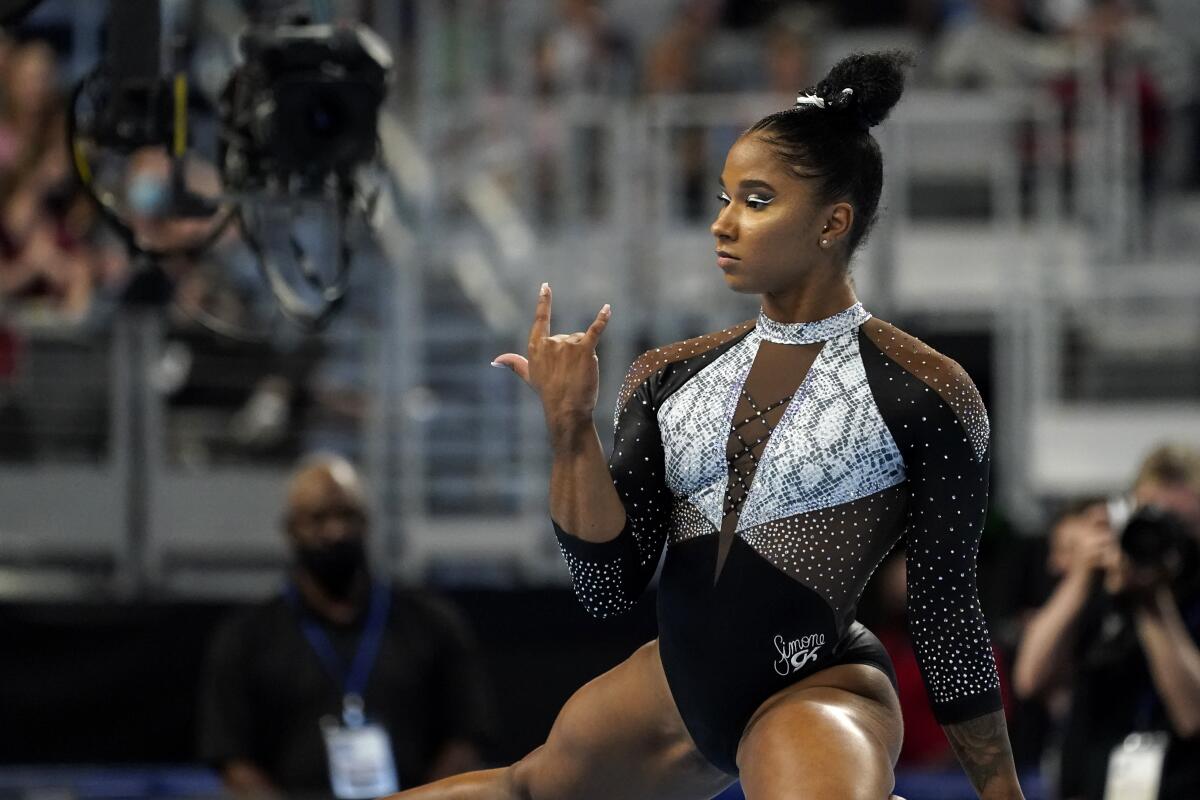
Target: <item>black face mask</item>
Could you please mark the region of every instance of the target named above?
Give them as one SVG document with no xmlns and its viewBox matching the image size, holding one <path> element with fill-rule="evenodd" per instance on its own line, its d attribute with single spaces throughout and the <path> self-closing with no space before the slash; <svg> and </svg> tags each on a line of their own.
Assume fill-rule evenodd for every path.
<svg viewBox="0 0 1200 800">
<path fill-rule="evenodd" d="M 366 554 L 363 540 L 356 537 L 342 539 L 330 544 L 311 547 L 301 547 L 296 549 L 296 558 L 299 565 L 327 592 L 334 597 L 343 598 L 347 596 L 355 578 L 366 567 Z"/>
</svg>

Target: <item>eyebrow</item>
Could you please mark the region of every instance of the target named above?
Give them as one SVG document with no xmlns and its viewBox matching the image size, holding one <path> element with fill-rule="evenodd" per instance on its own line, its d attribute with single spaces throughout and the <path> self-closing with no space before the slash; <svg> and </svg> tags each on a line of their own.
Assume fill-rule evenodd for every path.
<svg viewBox="0 0 1200 800">
<path fill-rule="evenodd" d="M 739 182 L 739 189 L 764 189 L 770 191 L 775 191 L 773 186 L 764 181 L 755 179 L 749 179 Z M 723 189 L 726 188 L 723 178 L 718 177 L 718 183 Z"/>
</svg>

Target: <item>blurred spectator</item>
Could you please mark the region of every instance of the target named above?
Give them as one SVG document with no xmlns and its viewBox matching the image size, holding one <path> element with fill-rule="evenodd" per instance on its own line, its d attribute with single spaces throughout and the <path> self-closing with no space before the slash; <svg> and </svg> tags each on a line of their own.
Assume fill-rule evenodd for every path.
<svg viewBox="0 0 1200 800">
<path fill-rule="evenodd" d="M 1085 542 L 1096 527 L 1106 525 L 1107 520 L 1103 498 L 1090 497 L 1070 502 L 1057 514 L 1046 537 L 1031 541 L 1021 550 L 1005 572 L 1010 588 L 1014 588 L 1016 606 L 1003 634 L 1009 654 L 1017 651 L 1027 623 L 1047 601 L 1070 570 L 1077 548 Z M 1053 683 L 1038 693 L 1031 693 L 1025 684 L 1027 677 L 1020 662 L 1015 662 L 1013 686 L 1015 696 L 1013 722 L 1010 727 L 1015 758 L 1019 766 L 1041 767 L 1052 775 L 1056 773 L 1061 747 L 1062 727 L 1070 704 L 1070 674 L 1056 675 Z"/>
<path fill-rule="evenodd" d="M 120 165 L 122 190 L 116 202 L 136 246 L 156 252 L 137 256 L 135 277 L 123 299 L 127 302 L 166 307 L 167 341 L 155 365 L 154 385 L 168 399 L 169 411 L 165 418 L 168 450 L 173 460 L 192 466 L 232 461 L 291 463 L 304 451 L 301 433 L 309 395 L 299 388 L 307 379 L 318 354 L 317 342 L 282 322 L 276 301 L 237 225 L 227 223 L 229 210 L 220 204 L 220 181 L 213 166 L 194 154 L 176 163 L 162 146 L 137 149 Z"/>
<path fill-rule="evenodd" d="M 65 134 L 64 106 L 59 93 L 54 51 L 47 44 L 35 41 L 18 46 L 1 59 L 0 92 L 0 303 L 30 322 L 80 323 L 91 310 L 95 289 L 113 287 L 123 278 L 125 258 L 101 228 L 97 215 L 76 182 L 70 164 Z"/>
<path fill-rule="evenodd" d="M 214 167 L 195 157 L 176 163 L 163 146 L 142 147 L 130 155 L 125 167 L 123 202 L 135 243 L 139 248 L 164 252 L 182 252 L 192 250 L 208 240 L 222 219 L 217 209 L 220 187 L 219 177 Z M 175 264 L 176 269 L 185 267 L 186 263 Z"/>
<path fill-rule="evenodd" d="M 8 198 L 14 184 L 37 166 L 47 151 L 63 146 L 62 130 L 63 106 L 59 93 L 55 51 L 47 43 L 35 41 L 15 46 L 6 40 L 0 48 L 0 90 L 3 94 L 0 109 L 0 169 L 4 177 L 0 184 L 0 196 Z"/>
<path fill-rule="evenodd" d="M 770 19 L 766 27 L 767 40 L 766 53 L 767 90 L 785 97 L 797 95 L 804 89 L 816 82 L 814 63 L 818 56 L 817 46 L 827 25 L 825 15 L 816 7 L 807 3 L 786 7 Z"/>
<path fill-rule="evenodd" d="M 1047 85 L 1050 80 L 1066 76 L 1074 63 L 1074 49 L 1066 37 L 1031 30 L 1022 0 L 975 0 L 973 7 L 951 20 L 935 50 L 932 73 L 935 80 L 944 85 L 959 88 L 1024 88 Z"/>
<path fill-rule="evenodd" d="M 216 635 L 207 662 L 201 709 L 201 749 L 203 757 L 218 766 L 226 786 L 235 793 L 327 796 L 340 779 L 349 780 L 335 744 L 349 747 L 368 762 L 363 781 L 375 795 L 388 793 L 391 774 L 404 788 L 480 766 L 479 746 L 491 728 L 490 703 L 474 642 L 457 613 L 427 595 L 391 588 L 368 567 L 366 541 L 369 520 L 362 483 L 350 463 L 339 458 L 319 458 L 298 469 L 291 482 L 283 521 L 293 559 L 290 583 L 283 594 L 230 620 Z M 371 748 L 382 737 L 391 747 Z"/>
<path fill-rule="evenodd" d="M 267 339 L 267 318 L 274 317 L 274 302 L 248 248 L 243 243 L 236 225 L 229 224 L 229 207 L 221 205 L 221 184 L 214 166 L 191 153 L 183 161 L 174 161 L 163 146 L 136 149 L 124 163 L 119 215 L 127 223 L 135 246 L 155 254 L 139 258 L 138 269 L 158 271 L 165 287 L 173 323 L 183 328 L 200 327 L 211 333 L 249 340 Z"/>
<path fill-rule="evenodd" d="M 611 22 L 599 0 L 557 0 L 557 13 L 551 23 L 537 35 L 534 56 L 534 80 L 537 93 L 553 103 L 572 96 L 627 95 L 636 89 L 636 66 L 631 42 L 623 32 Z M 578 203 L 591 218 L 603 213 L 608 171 L 603 157 L 606 144 L 600 127 L 586 124 L 586 120 L 563 118 L 557 106 L 548 104 L 539 109 L 533 144 L 537 161 L 534 180 L 538 215 L 545 223 L 558 224 L 564 207 Z M 578 164 L 577 174 L 568 174 L 560 166 L 564 149 L 574 152 L 564 160 Z"/>
<path fill-rule="evenodd" d="M 1091 12 L 1080 20 L 1076 33 L 1092 38 L 1099 47 L 1104 85 L 1111 95 L 1132 104 L 1136 112 L 1140 148 L 1142 185 L 1147 198 L 1152 200 L 1161 176 L 1161 166 L 1167 147 L 1173 121 L 1173 112 L 1195 96 L 1195 72 L 1185 49 L 1160 22 L 1156 12 L 1149 5 L 1128 0 L 1097 0 Z"/>
<path fill-rule="evenodd" d="M 1093 77 L 1110 101 L 1131 103 L 1136 112 L 1142 185 L 1148 199 L 1152 196 L 1167 141 L 1170 108 L 1183 105 L 1194 94 L 1192 68 L 1185 50 L 1175 43 L 1147 5 L 1127 0 L 1094 0 L 1088 3 L 1060 2 L 1030 8 L 1020 0 L 976 0 L 973 11 L 957 15 L 946 30 L 937 49 L 932 72 L 935 80 L 946 86 L 962 88 L 1045 90 L 1057 97 L 1067 110 L 1065 137 L 1069 160 L 1073 160 L 1074 118 L 1083 91 Z M 1037 18 L 1029 14 L 1031 8 L 1041 12 Z"/>
<path fill-rule="evenodd" d="M 1048 601 L 1030 620 L 1017 658 L 1015 687 L 1022 697 L 1045 696 L 1061 685 L 1071 687 L 1060 769 L 1060 796 L 1067 799 L 1104 797 L 1112 753 L 1133 731 L 1162 733 L 1165 750 L 1150 748 L 1148 757 L 1153 777 L 1162 776 L 1158 798 L 1200 798 L 1200 593 L 1194 564 L 1178 573 L 1170 564 L 1187 562 L 1164 558 L 1160 567 L 1135 566 L 1120 544 L 1120 531 L 1115 529 L 1110 506 L 1093 506 L 1068 521 L 1067 571 Z M 1141 467 L 1131 495 L 1138 508 L 1156 507 L 1173 515 L 1192 542 L 1200 541 L 1200 452 L 1182 447 L 1161 447 L 1150 454 Z"/>
<path fill-rule="evenodd" d="M 720 0 L 684 0 L 677 15 L 660 37 L 650 47 L 644 66 L 644 88 L 651 93 L 691 93 L 710 89 L 711 77 L 703 71 L 712 62 L 705 55 L 718 30 L 721 8 Z"/>
<path fill-rule="evenodd" d="M 719 59 L 712 57 L 722 9 L 721 0 L 683 0 L 675 17 L 660 36 L 650 46 L 644 61 L 644 89 L 651 94 L 688 94 L 714 90 L 720 85 L 720 76 L 715 68 Z M 672 152 L 678 163 L 678 173 L 682 182 L 681 192 L 683 216 L 689 220 L 700 220 L 713 208 L 707 199 L 711 197 L 712 187 L 706 179 L 709 160 L 708 142 L 703 128 L 691 127 L 669 132 L 675 135 Z"/>
<path fill-rule="evenodd" d="M 1192 69 L 1187 50 L 1186 34 L 1174 31 L 1162 22 L 1160 5 L 1132 0 L 1057 0 L 1044 5 L 1042 15 L 1046 28 L 1090 43 L 1096 47 L 1105 60 L 1107 68 L 1134 68 L 1145 71 L 1161 93 L 1179 98 L 1194 93 Z"/>
<path fill-rule="evenodd" d="M 634 88 L 634 64 L 630 43 L 624 34 L 609 21 L 599 0 L 558 0 L 558 12 L 555 20 L 538 38 L 535 54 L 535 77 L 539 94 L 559 96 L 572 93 L 626 94 Z"/>
</svg>

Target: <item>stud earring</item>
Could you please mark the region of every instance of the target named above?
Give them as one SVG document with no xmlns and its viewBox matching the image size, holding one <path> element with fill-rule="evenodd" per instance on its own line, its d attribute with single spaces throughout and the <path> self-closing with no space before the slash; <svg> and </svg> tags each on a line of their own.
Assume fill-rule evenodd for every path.
<svg viewBox="0 0 1200 800">
<path fill-rule="evenodd" d="M 821 246 L 824 247 L 828 247 L 829 245 L 829 240 L 825 238 L 822 238 L 820 242 Z"/>
</svg>

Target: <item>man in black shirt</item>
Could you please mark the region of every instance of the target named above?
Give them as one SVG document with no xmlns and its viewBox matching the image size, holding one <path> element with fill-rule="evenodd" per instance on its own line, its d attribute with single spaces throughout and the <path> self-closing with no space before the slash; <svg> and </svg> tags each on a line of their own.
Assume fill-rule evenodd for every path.
<svg viewBox="0 0 1200 800">
<path fill-rule="evenodd" d="M 1143 748 L 1136 761 L 1161 776 L 1157 796 L 1161 800 L 1193 800 L 1200 797 L 1200 621 L 1200 594 L 1194 581 L 1169 581 L 1155 571 L 1132 566 L 1102 505 L 1080 515 L 1083 522 L 1073 544 L 1070 566 L 1047 603 L 1030 620 L 1017 658 L 1014 681 L 1019 694 L 1034 695 L 1053 687 L 1064 675 L 1072 695 L 1064 731 L 1058 795 L 1066 800 L 1100 800 L 1113 794 L 1106 791 L 1114 751 L 1132 733 L 1161 734 L 1165 752 L 1154 746 Z M 1134 487 L 1133 497 L 1139 506 L 1154 506 L 1169 512 L 1200 539 L 1200 454 L 1182 447 L 1162 447 L 1146 458 Z M 1130 775 L 1130 770 L 1114 769 L 1112 774 Z"/>
<path fill-rule="evenodd" d="M 330 796 L 350 797 L 383 794 L 393 781 L 404 788 L 479 766 L 479 746 L 491 729 L 491 706 L 475 645 L 463 621 L 451 608 L 423 594 L 393 589 L 370 575 L 364 546 L 368 520 L 362 487 L 354 468 L 341 458 L 322 458 L 303 466 L 291 480 L 284 526 L 294 560 L 289 584 L 282 594 L 229 620 L 215 635 L 206 666 L 202 698 L 200 739 L 202 756 L 219 768 L 227 788 L 236 793 L 261 795 Z"/>
</svg>

